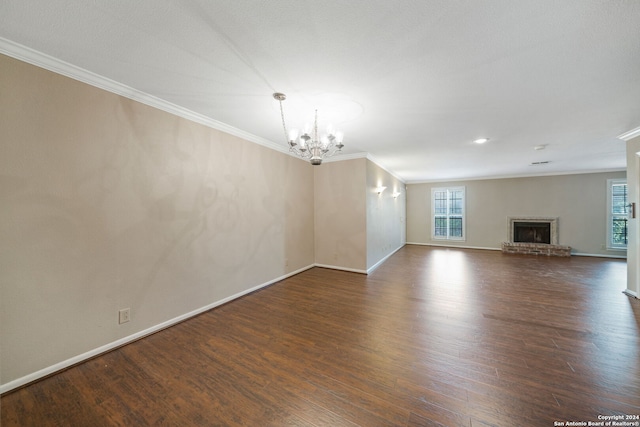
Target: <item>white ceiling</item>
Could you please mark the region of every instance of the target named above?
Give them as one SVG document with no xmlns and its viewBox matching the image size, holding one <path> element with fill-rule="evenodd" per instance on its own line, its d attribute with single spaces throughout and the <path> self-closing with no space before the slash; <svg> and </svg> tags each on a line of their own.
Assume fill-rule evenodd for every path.
<svg viewBox="0 0 640 427">
<path fill-rule="evenodd" d="M 255 0 L 1 0 L 0 5 L 0 37 L 149 94 L 285 148 L 279 113 L 271 93 L 278 91 L 289 95 L 284 105 L 289 127 L 302 121 L 318 106 L 321 125 L 326 118 L 345 131 L 345 154 L 368 153 L 372 159 L 407 182 L 493 177 L 524 176 L 625 169 L 625 144 L 616 136 L 640 126 L 640 0 L 631 0 Z M 482 146 L 471 142 L 482 135 L 491 139 Z M 535 167 L 530 163 L 550 161 Z"/>
</svg>

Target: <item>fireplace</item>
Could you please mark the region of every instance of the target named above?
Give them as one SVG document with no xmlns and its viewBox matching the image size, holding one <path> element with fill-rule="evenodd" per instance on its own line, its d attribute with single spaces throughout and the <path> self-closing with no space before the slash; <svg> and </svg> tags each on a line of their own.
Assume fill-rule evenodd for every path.
<svg viewBox="0 0 640 427">
<path fill-rule="evenodd" d="M 536 243 L 551 244 L 551 222 L 531 222 L 513 221 L 513 242 Z"/>
<path fill-rule="evenodd" d="M 508 222 L 509 242 L 515 243 L 558 244 L 558 217 L 509 217 Z"/>
<path fill-rule="evenodd" d="M 502 252 L 508 254 L 537 255 L 556 256 L 567 257 L 571 255 L 571 247 L 567 246 L 562 246 L 558 244 L 558 217 L 508 217 L 508 228 L 509 242 L 502 242 Z"/>
</svg>

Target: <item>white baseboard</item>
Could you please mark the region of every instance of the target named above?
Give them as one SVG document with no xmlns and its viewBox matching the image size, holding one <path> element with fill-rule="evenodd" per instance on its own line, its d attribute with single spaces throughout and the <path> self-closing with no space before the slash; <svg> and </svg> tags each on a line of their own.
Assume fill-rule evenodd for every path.
<svg viewBox="0 0 640 427">
<path fill-rule="evenodd" d="M 432 243 L 412 242 L 407 242 L 406 245 L 415 245 L 428 246 L 450 248 L 475 249 L 501 251 L 501 248 L 486 247 L 468 246 L 449 244 L 436 244 Z M 605 258 L 622 259 L 627 259 L 626 255 L 619 255 L 599 254 L 577 253 L 572 252 L 571 255 L 574 256 L 597 257 Z"/>
<path fill-rule="evenodd" d="M 608 258 L 617 259 L 627 259 L 626 255 L 616 255 L 600 254 L 596 254 L 576 253 L 572 253 L 571 255 L 577 256 L 592 257 Z"/>
<path fill-rule="evenodd" d="M 405 245 L 403 244 L 394 250 L 375 264 L 371 267 L 367 269 L 366 274 L 370 274 L 373 271 L 383 263 L 394 254 L 399 250 L 403 248 Z"/>
<path fill-rule="evenodd" d="M 329 265 L 316 263 L 314 266 L 324 268 L 343 271 L 359 273 L 363 274 L 367 274 L 367 270 L 349 268 L 340 266 Z"/>
<path fill-rule="evenodd" d="M 0 384 L 0 395 L 17 388 L 53 374 L 107 352 L 174 325 L 238 298 L 302 272 L 315 266 L 312 264 L 264 283 L 207 305 L 133 334 L 63 361 L 42 369 L 9 382 L 5 384 Z"/>
<path fill-rule="evenodd" d="M 318 267 L 331 269 L 343 271 L 353 272 L 363 274 L 369 274 L 378 267 L 385 261 L 403 247 L 406 245 L 404 244 L 394 250 L 379 261 L 371 267 L 366 270 L 349 268 L 340 266 L 322 264 L 316 263 L 315 266 Z"/>
<path fill-rule="evenodd" d="M 447 244 L 422 243 L 420 242 L 407 242 L 406 245 L 415 245 L 428 246 L 448 248 L 476 249 L 487 250 L 501 251 L 501 248 L 484 247 L 470 246 L 461 245 Z"/>
<path fill-rule="evenodd" d="M 637 293 L 628 289 L 626 289 L 622 292 L 625 294 L 631 297 L 638 299 L 640 299 Z"/>
</svg>

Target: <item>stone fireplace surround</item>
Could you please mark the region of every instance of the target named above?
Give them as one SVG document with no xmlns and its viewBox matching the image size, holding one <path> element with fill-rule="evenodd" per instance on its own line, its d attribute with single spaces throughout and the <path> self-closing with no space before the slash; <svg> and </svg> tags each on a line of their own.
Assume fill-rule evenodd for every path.
<svg viewBox="0 0 640 427">
<path fill-rule="evenodd" d="M 568 257 L 571 255 L 571 247 L 558 244 L 558 217 L 507 217 L 509 242 L 502 242 L 502 253 L 515 254 L 538 255 Z M 514 242 L 514 222 L 541 223 L 549 223 L 551 229 L 550 238 L 551 244 L 541 243 L 534 243 Z"/>
</svg>

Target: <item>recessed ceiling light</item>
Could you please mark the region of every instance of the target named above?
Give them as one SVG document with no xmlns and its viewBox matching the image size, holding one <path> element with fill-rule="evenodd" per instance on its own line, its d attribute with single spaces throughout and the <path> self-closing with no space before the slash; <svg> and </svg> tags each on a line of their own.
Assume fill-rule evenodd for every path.
<svg viewBox="0 0 640 427">
<path fill-rule="evenodd" d="M 487 142 L 488 141 L 490 140 L 487 138 L 480 138 L 473 141 L 473 142 L 478 144 L 482 144 Z"/>
</svg>

